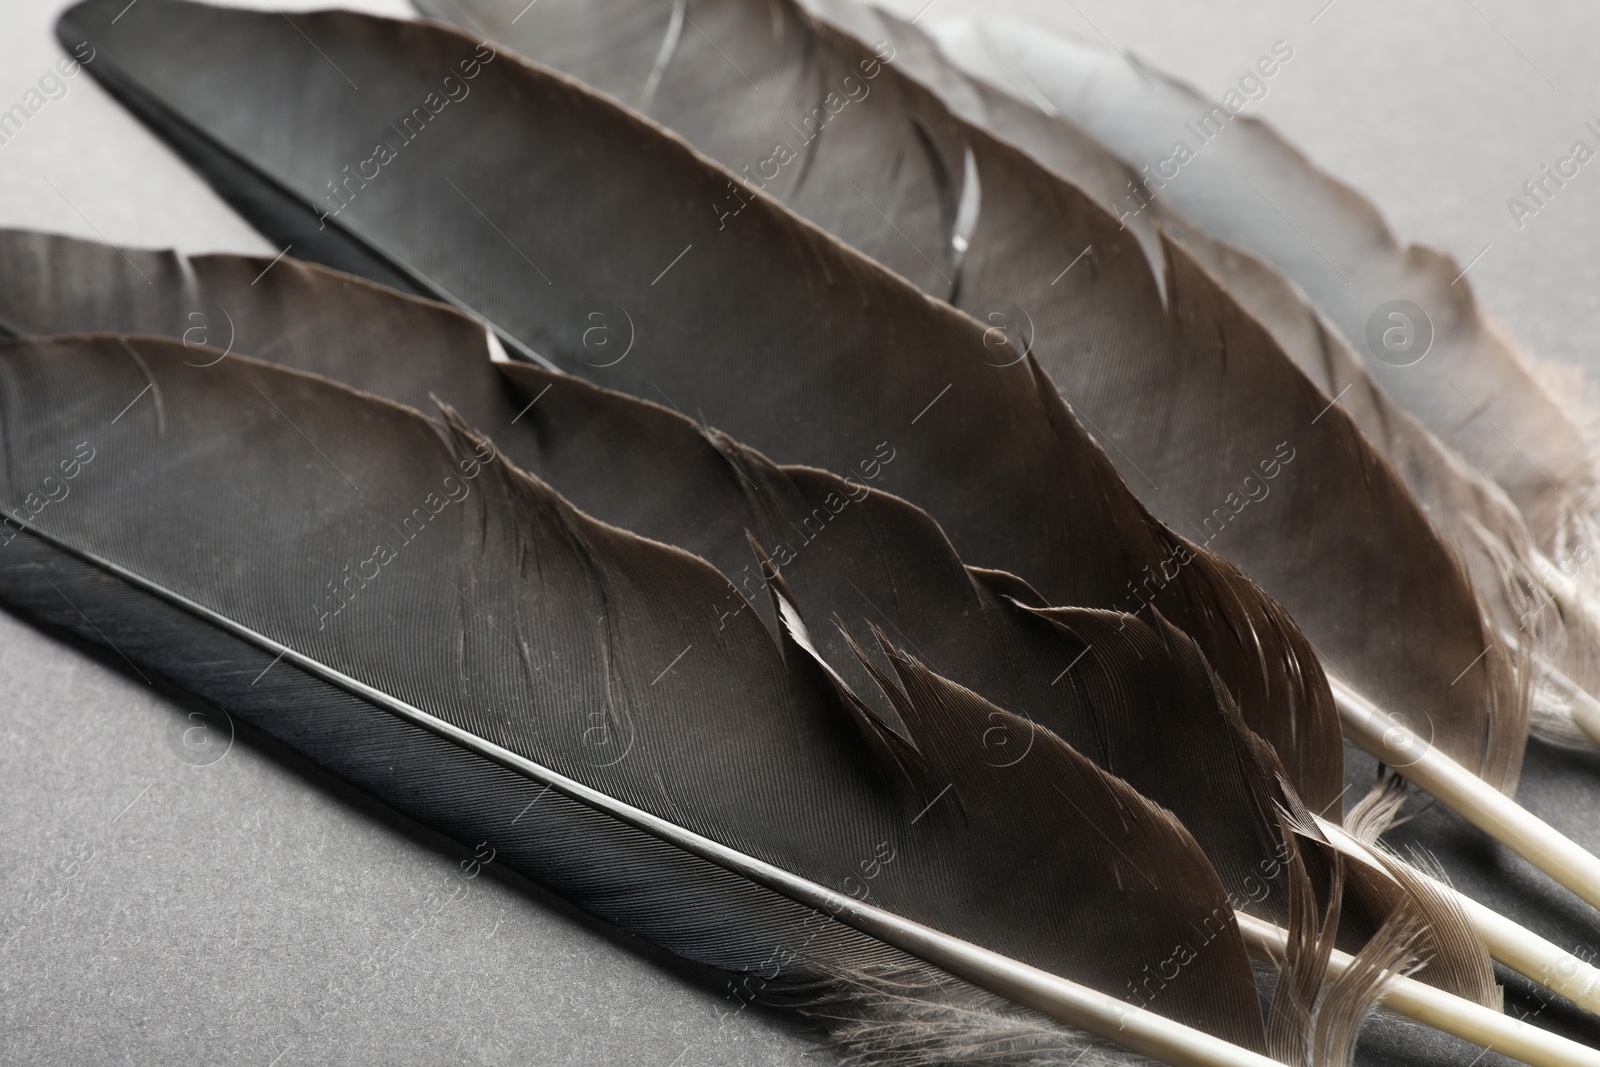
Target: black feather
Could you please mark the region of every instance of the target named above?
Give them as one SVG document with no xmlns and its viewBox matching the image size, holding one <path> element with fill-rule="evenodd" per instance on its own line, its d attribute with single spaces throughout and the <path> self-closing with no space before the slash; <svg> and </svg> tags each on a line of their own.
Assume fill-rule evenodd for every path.
<svg viewBox="0 0 1600 1067">
<path fill-rule="evenodd" d="M 0 501 L 10 516 L 0 572 L 8 602 L 81 631 L 283 737 L 411 811 L 465 838 L 485 839 L 581 903 L 701 961 L 748 974 L 771 968 L 775 944 L 794 954 L 792 982 L 806 984 L 905 965 L 900 955 L 834 926 L 820 947 L 789 935 L 813 919 L 664 846 L 562 803 L 523 826 L 515 805 L 539 807 L 537 777 L 581 798 L 553 774 L 778 867 L 1051 971 L 1119 992 L 1197 923 L 1228 912 L 1226 896 L 1198 848 L 1174 819 L 1043 731 L 1021 772 L 982 763 L 982 734 L 1007 714 L 923 673 L 936 699 L 911 694 L 911 737 L 932 778 L 956 779 L 960 808 L 927 808 L 920 793 L 897 786 L 825 684 L 802 662 L 784 656 L 752 612 L 716 630 L 687 608 L 731 597 L 726 581 L 699 558 L 596 522 L 499 458 L 485 440 L 317 378 L 239 358 L 196 367 L 195 350 L 162 338 L 86 337 L 0 345 L 0 425 L 6 459 Z M 1252 1047 L 1263 1042 L 1254 986 L 1237 930 L 1228 925 L 1205 955 L 1151 1007 Z M 999 787 L 1041 810 L 1025 831 L 997 838 Z M 71 495 L 40 506 L 39 479 L 60 480 L 75 461 Z M 1044 804 L 1065 788 L 1073 804 Z"/>
<path fill-rule="evenodd" d="M 569 82 L 502 56 L 477 63 L 470 97 L 440 105 L 442 80 L 471 68 L 475 45 L 448 30 L 335 13 L 285 20 L 161 0 L 147 0 L 112 26 L 112 6 L 93 0 L 67 13 L 60 33 L 96 42 L 98 75 L 117 93 L 137 82 L 142 116 L 158 128 L 203 129 L 202 168 L 224 158 L 247 162 L 269 185 L 297 197 L 309 223 L 327 184 L 369 156 L 392 122 L 433 100 L 441 109 L 418 136 L 430 138 L 428 152 L 401 150 L 325 223 L 403 266 L 439 296 L 459 302 L 546 360 L 637 396 L 664 397 L 777 459 L 849 472 L 887 439 L 901 458 L 886 469 L 884 487 L 930 510 L 966 560 L 1019 573 L 1054 604 L 1136 608 L 1147 600 L 1198 643 L 1251 722 L 1277 746 L 1307 803 L 1324 808 L 1339 792 L 1337 725 L 1316 657 L 1281 610 L 1238 573 L 1160 526 L 1132 496 L 1029 360 L 986 344 L 982 326 L 930 303 L 907 285 L 756 195 L 725 227 L 717 211 L 735 187 L 730 177 L 653 128 Z M 599 358 L 582 344 L 596 314 L 637 341 L 627 359 Z M 242 87 L 258 79 L 279 88 L 269 106 L 235 108 Z M 527 210 L 533 204 L 561 204 L 547 215 Z"/>
</svg>

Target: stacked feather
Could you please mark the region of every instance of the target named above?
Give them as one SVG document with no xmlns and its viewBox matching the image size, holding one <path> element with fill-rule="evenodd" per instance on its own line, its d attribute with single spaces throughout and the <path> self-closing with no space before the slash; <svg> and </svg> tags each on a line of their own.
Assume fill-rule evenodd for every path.
<svg viewBox="0 0 1600 1067">
<path fill-rule="evenodd" d="M 89 0 L 62 20 L 62 40 L 95 44 L 97 76 L 267 233 L 307 257 L 381 284 L 297 262 L 137 253 L 27 233 L 0 233 L 0 377 L 8 534 L 0 597 L 45 621 L 106 642 L 445 831 L 473 836 L 556 790 L 500 854 L 594 912 L 733 977 L 740 995 L 811 1013 L 864 1063 L 1069 1062 L 1097 1035 L 1174 1062 L 1344 1063 L 1375 1000 L 1408 972 L 1473 1004 L 1499 1004 L 1486 952 L 1451 894 L 1374 844 L 1399 794 L 1374 792 L 1348 828 L 1371 850 L 1341 844 L 1342 745 L 1323 665 L 1380 707 L 1425 707 L 1433 743 L 1500 789 L 1514 789 L 1530 706 L 1569 709 L 1592 687 L 1582 589 L 1556 589 L 1535 548 L 1571 543 L 1578 497 L 1543 503 L 1536 541 L 1509 498 L 1391 404 L 1329 324 L 1274 270 L 1166 216 L 1125 230 L 1102 205 L 1122 166 L 1079 131 L 957 74 L 915 30 L 845 7 L 834 16 L 883 42 L 874 49 L 786 4 L 707 3 L 697 45 L 679 5 L 449 1 L 433 12 L 585 81 L 675 130 L 729 171 L 591 90 L 447 29 L 333 13 L 291 21 L 155 0 L 130 12 Z M 109 457 L 72 508 L 32 508 L 34 474 L 85 443 Z M 1017 963 L 1123 1000 L 1117 1028 L 1003 976 Z M 1264 1017 L 1241 922 L 1283 925 Z M 1132 1012 L 1174 1019 L 1236 1048 L 1149 1036 Z M 758 101 L 727 95 L 738 59 L 764 71 Z M 797 112 L 801 146 L 779 161 L 771 143 Z M 242 684 L 276 655 L 288 663 L 265 690 Z M 714 36 L 734 52 L 725 67 L 692 56 Z M 220 331 L 192 332 L 197 308 L 223 312 Z"/>
<path fill-rule="evenodd" d="M 845 3 L 821 5 L 872 50 L 784 5 L 704 4 L 695 18 L 716 27 L 718 64 L 676 32 L 684 13 L 627 1 L 548 5 L 534 18 L 489 0 L 440 0 L 428 9 L 510 43 L 650 113 L 769 193 L 990 326 L 985 340 L 1012 340 L 1038 358 L 1109 452 L 1137 494 L 1161 517 L 1232 560 L 1292 609 L 1334 675 L 1354 738 L 1471 817 L 1488 803 L 1409 763 L 1418 747 L 1444 753 L 1495 789 L 1514 791 L 1532 706 L 1549 736 L 1571 740 L 1596 706 L 1583 687 L 1592 676 L 1593 610 L 1582 589 L 1542 558 L 1506 495 L 1393 405 L 1281 277 L 1195 232 L 1156 200 L 1146 214 L 1106 209 L 1137 176 L 1086 135 L 958 74 L 914 28 Z M 1575 869 L 1551 862 L 1524 838 L 1473 819 L 1595 905 L 1600 863 L 1562 838 L 1556 848 L 1578 857 Z M 790 170 L 739 166 L 737 157 L 765 139 Z M 748 93 L 728 91 L 744 65 L 772 73 Z M 1292 719 L 1250 722 L 1279 747 Z M 823 107 L 784 121 L 808 85 Z M 1346 388 L 1321 388 L 1335 374 L 1363 387 L 1346 413 Z M 1319 330 L 1313 346 L 1302 336 L 1307 315 Z M 861 220 L 864 202 L 888 225 Z M 1303 329 L 1271 332 L 1287 316 Z M 717 209 L 723 226 L 740 211 Z M 1148 138 L 1149 123 L 1127 125 Z"/>
<path fill-rule="evenodd" d="M 759 144 L 795 141 L 782 100 L 809 85 L 870 86 L 870 97 L 806 119 L 796 162 L 760 187 L 802 215 L 1003 334 L 1014 333 L 1096 435 L 1136 495 L 1172 528 L 1234 562 L 1285 606 L 1331 668 L 1384 708 L 1424 708 L 1435 743 L 1497 787 L 1513 789 L 1524 745 L 1527 699 L 1505 645 L 1492 641 L 1471 581 L 1407 488 L 1363 437 L 1358 426 L 1286 358 L 1271 336 L 1176 242 L 1160 238 L 1153 271 L 1140 242 L 1092 197 L 1016 149 L 956 116 L 942 100 L 892 64 L 863 82 L 878 55 L 918 52 L 904 27 L 877 51 L 811 22 L 797 6 L 717 3 L 701 9 L 731 64 L 707 63 L 684 51 L 710 46 L 679 37 L 672 56 L 648 55 L 647 43 L 667 40 L 674 9 L 634 0 L 545 4 L 523 15 L 497 0 L 446 0 L 438 9 L 641 109 L 733 169 Z M 747 66 L 765 71 L 759 94 L 705 84 Z M 1287 752 L 1285 716 L 1258 718 L 1248 700 L 1244 710 L 1253 727 Z M 1301 774 L 1296 781 L 1318 807 L 1328 799 Z M 977 562 L 988 557 L 955 534 L 957 542 Z M 584 25 L 616 27 L 602 36 L 579 31 Z M 989 96 L 987 110 L 1004 113 L 1006 102 Z M 1133 611 L 1144 603 L 1137 594 L 1118 605 Z M 768 9 L 781 13 L 783 28 L 774 32 Z M 1094 146 L 1080 143 L 1075 155 L 1092 158 Z M 1105 169 L 1115 161 L 1094 159 L 1084 166 Z"/>
</svg>

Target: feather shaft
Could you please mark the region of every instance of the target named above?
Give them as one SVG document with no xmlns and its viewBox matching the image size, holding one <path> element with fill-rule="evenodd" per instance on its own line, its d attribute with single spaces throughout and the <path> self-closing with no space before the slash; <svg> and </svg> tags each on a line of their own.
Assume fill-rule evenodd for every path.
<svg viewBox="0 0 1600 1067">
<path fill-rule="evenodd" d="M 1329 678 L 1346 737 L 1504 845 L 1595 908 L 1600 908 L 1600 859 L 1416 735 L 1414 731 L 1337 679 Z"/>
</svg>

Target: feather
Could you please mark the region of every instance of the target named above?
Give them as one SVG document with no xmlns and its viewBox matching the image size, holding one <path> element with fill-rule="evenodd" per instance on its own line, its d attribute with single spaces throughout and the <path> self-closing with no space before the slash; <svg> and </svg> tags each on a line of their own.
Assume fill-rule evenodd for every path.
<svg viewBox="0 0 1600 1067">
<path fill-rule="evenodd" d="M 778 465 L 720 432 L 706 430 L 668 409 L 524 363 L 492 363 L 481 326 L 439 305 L 414 299 L 286 257 L 264 275 L 267 259 L 221 255 L 188 258 L 25 232 L 0 231 L 0 320 L 21 336 L 101 332 L 166 335 L 200 348 L 192 307 L 229 329 L 214 342 L 420 409 L 437 397 L 495 441 L 498 452 L 597 519 L 693 553 L 717 567 L 730 584 L 730 597 L 706 606 L 700 621 L 715 631 L 748 610 L 776 630 L 778 588 L 803 618 L 882 627 L 940 674 L 1041 725 L 1181 818 L 1240 902 L 1267 893 L 1265 916 L 1286 917 L 1286 883 L 1274 876 L 1284 853 L 1277 806 L 1302 806 L 1279 785 L 1283 772 L 1270 752 L 1261 753 L 1195 645 L 1161 619 L 1049 608 L 1025 582 L 1002 572 L 968 570 L 926 512 L 874 488 L 866 472 L 849 479 L 811 468 Z M 806 644 L 880 718 L 899 725 L 898 712 L 879 693 L 878 679 L 838 625 L 813 629 Z M 997 730 L 990 736 L 991 760 L 1003 764 L 1025 751 L 1029 738 Z M 1148 668 L 1121 678 L 1111 668 L 1132 655 Z M 1118 650 L 1103 662 L 1096 649 Z"/>
<path fill-rule="evenodd" d="M 111 6 L 94 1 L 71 9 L 59 27 L 63 36 L 92 38 L 106 60 L 96 75 L 228 191 L 240 182 L 301 222 L 280 235 L 341 232 L 350 246 L 381 253 L 415 283 L 468 308 L 523 350 L 604 384 L 694 410 L 776 460 L 851 471 L 888 439 L 900 458 L 885 468 L 883 487 L 930 510 L 968 561 L 1021 574 L 1051 603 L 1131 609 L 1147 599 L 1198 643 L 1246 716 L 1275 745 L 1307 805 L 1322 811 L 1340 792 L 1336 721 L 1315 655 L 1278 606 L 1217 557 L 1193 548 L 1150 518 L 1029 361 L 1009 351 L 999 367 L 978 323 L 929 303 L 912 288 L 756 195 L 727 218 L 732 179 L 656 129 L 577 86 L 440 28 L 331 13 L 286 20 L 162 0 L 143 3 L 113 24 Z M 322 201 L 320 222 L 310 208 L 345 167 L 386 156 L 367 143 L 388 135 L 401 146 L 371 180 L 348 179 L 345 201 Z M 592 353 L 582 345 L 598 315 L 636 343 L 626 359 Z M 389 123 L 440 107 L 418 136 L 431 138 L 427 153 L 409 151 Z M 296 88 L 292 98 L 241 107 L 240 87 L 257 78 Z M 471 95 L 451 105 L 438 89 L 449 76 L 457 94 L 469 69 Z M 561 203 L 560 215 L 528 214 L 525 204 Z M 704 360 L 709 346 L 739 354 L 738 360 Z"/>
<path fill-rule="evenodd" d="M 1144 251 L 1098 203 L 1012 148 L 968 124 L 890 64 L 871 83 L 871 94 L 828 120 L 800 177 L 764 186 L 793 210 L 995 328 L 1020 333 L 1043 368 L 1095 431 L 1130 485 L 1160 519 L 1239 566 L 1288 609 L 1334 672 L 1383 709 L 1424 709 L 1432 743 L 1497 787 L 1513 792 L 1525 746 L 1528 705 L 1505 648 L 1490 638 L 1470 580 L 1398 478 L 1365 443 L 1357 427 L 1309 382 L 1185 251 L 1164 240 L 1154 276 Z M 705 62 L 685 53 L 657 72 L 647 113 L 733 169 L 753 143 L 778 141 L 826 95 L 876 53 L 813 22 L 797 5 L 730 1 L 703 5 L 695 19 L 729 62 Z M 503 44 L 624 99 L 646 11 L 663 20 L 669 12 L 650 0 L 556 1 L 526 11 L 504 0 L 438 0 L 432 7 L 463 13 Z M 704 80 L 746 66 L 763 71 L 764 92 L 714 91 Z M 863 199 L 879 206 L 884 217 L 858 218 Z M 922 262 L 903 268 L 908 245 L 915 245 Z M 893 177 L 894 188 L 873 189 L 872 176 Z M 784 32 L 772 33 L 769 9 L 780 12 Z M 959 205 L 976 203 L 965 231 Z M 915 152 L 922 171 L 895 162 Z"/>
<path fill-rule="evenodd" d="M 1264 1043 L 1253 981 L 1224 893 L 1199 849 L 1173 818 L 1041 729 L 1021 771 L 978 759 L 985 729 L 1023 724 L 892 650 L 908 746 L 927 781 L 950 784 L 946 807 L 928 807 L 866 743 L 882 725 L 851 717 L 805 660 L 785 654 L 751 613 L 717 631 L 683 608 L 729 597 L 728 584 L 700 559 L 593 520 L 500 458 L 446 409 L 447 426 L 311 376 L 237 357 L 196 367 L 195 348 L 153 337 L 93 336 L 0 344 L 5 463 L 0 498 L 10 519 L 0 557 L 0 588 L 9 604 L 76 631 L 244 717 L 400 807 L 462 838 L 487 838 L 499 855 L 587 907 L 682 954 L 814 1002 L 844 974 L 858 979 L 909 965 L 903 953 L 772 895 L 782 878 L 754 884 L 682 851 L 683 841 L 706 841 L 832 890 L 838 919 L 865 925 L 842 893 L 1030 965 L 1117 993 L 1207 919 L 1223 930 L 1152 1006 L 1252 1049 Z M 39 497 L 40 478 L 60 484 L 72 469 L 70 495 Z M 1009 816 L 1020 806 L 1041 813 L 1021 825 Z"/>
<path fill-rule="evenodd" d="M 776 588 L 805 616 L 882 624 L 943 674 L 1038 722 L 1179 816 L 1213 862 L 1236 908 L 1287 921 L 1283 859 L 1292 847 L 1277 824 L 1280 809 L 1298 810 L 1314 851 L 1322 838 L 1284 782 L 1274 755 L 1248 732 L 1192 644 L 1159 619 L 1044 609 L 1036 593 L 1011 575 L 964 570 L 940 532 L 920 510 L 856 482 L 804 468 L 780 468 L 721 434 L 704 431 L 674 412 L 523 364 L 489 364 L 480 327 L 452 312 L 289 259 L 263 274 L 269 260 L 229 256 L 180 257 L 26 233 L 0 231 L 0 318 L 20 332 L 133 331 L 181 336 L 196 326 L 186 307 L 228 308 L 229 343 L 403 402 L 421 404 L 438 395 L 492 435 L 502 453 L 605 521 L 692 551 L 718 566 L 759 612 L 766 605 L 761 586 Z M 1478 1002 L 1499 1002 L 1492 977 L 1463 920 L 1423 901 L 1438 925 L 1423 932 L 1428 980 Z M 1356 864 L 1347 873 L 1357 915 L 1339 929 L 1350 948 L 1363 946 L 1403 904 L 1385 866 Z M 882 673 L 854 660 L 847 636 L 831 628 L 804 640 L 832 673 L 847 675 L 845 698 L 871 693 Z M 994 729 L 987 736 L 992 762 L 1005 763 L 1027 748 L 1029 738 Z M 748 530 L 757 542 L 783 546 L 783 568 L 761 560 L 755 569 L 743 543 Z M 1129 677 L 1111 667 L 1132 652 L 1143 666 Z M 1118 648 L 1114 662 L 1101 662 L 1097 649 Z M 1434 897 L 1426 886 L 1411 885 L 1406 893 Z M 722 607 L 717 624 L 736 612 Z"/>
<path fill-rule="evenodd" d="M 975 1042 L 983 1042 L 989 1062 L 995 1062 L 992 1044 L 1020 1045 L 1036 1056 L 1042 1044 L 1055 1049 L 1068 1037 L 1059 1031 L 1051 1031 L 1016 1015 L 996 1012 L 994 1008 L 967 1003 L 959 996 L 952 1000 L 949 990 L 938 990 L 939 996 L 918 1000 L 907 996 L 896 988 L 884 988 L 889 978 L 881 971 L 874 971 L 858 979 L 857 970 L 843 972 L 844 989 L 855 1001 L 842 1007 L 837 1001 L 838 993 L 826 1000 L 813 999 L 803 1002 L 804 1010 L 842 1025 L 845 1042 L 865 1043 L 868 1047 L 856 1050 L 865 1058 L 888 1056 L 895 1062 L 922 1062 L 914 1057 L 935 1052 L 948 1057 L 952 1048 L 968 1048 Z M 1023 724 L 1019 720 L 1006 724 L 1007 717 L 996 708 L 933 676 L 913 660 L 889 647 L 890 659 L 899 678 L 910 695 L 902 694 L 898 688 L 890 690 L 904 722 L 913 724 L 924 752 L 939 750 L 919 737 L 926 722 L 918 716 L 925 714 L 916 698 L 916 684 L 935 686 L 938 692 L 945 694 L 940 700 L 957 699 L 974 705 L 979 713 L 970 720 L 977 725 L 970 730 L 970 739 L 981 747 L 990 773 L 994 771 L 993 749 L 989 736 L 997 730 L 1017 737 Z M 46 599 L 55 602 L 68 620 L 86 619 L 78 628 L 110 643 L 115 648 L 126 650 L 130 648 L 117 627 L 117 620 L 108 621 L 96 610 L 77 617 L 77 608 L 69 604 L 63 609 L 53 595 L 59 591 L 53 586 Z M 225 358 L 222 353 L 214 353 L 216 358 L 195 358 L 213 356 L 213 350 L 184 346 L 184 358 L 188 367 L 204 370 L 214 367 Z M 938 780 L 949 779 L 957 784 L 950 790 L 951 802 L 971 807 L 971 803 L 962 801 L 961 783 L 966 780 L 957 773 L 939 771 Z M 1317 1052 L 1307 1053 L 1311 1062 L 1333 1062 L 1340 1058 L 1326 1041 L 1318 1038 Z M 1330 991 L 1326 1000 L 1317 1006 L 1317 1017 L 1320 1021 L 1333 1005 L 1340 1004 L 1337 994 L 1349 981 L 1342 979 Z M 1141 677 L 1149 676 L 1155 664 L 1146 648 L 1138 657 L 1137 675 Z M 264 296 L 262 302 L 276 305 L 287 314 L 295 312 L 292 301 L 282 301 L 281 293 Z M 1037 767 L 1037 761 L 1028 764 L 1023 758 L 1011 757 L 1002 762 L 1008 776 L 1018 767 Z M 1115 633 L 1097 642 L 1097 648 L 1108 651 L 1113 662 L 1117 657 Z M 1053 744 L 1053 736 L 1040 728 L 1035 741 L 1031 725 L 1028 751 L 1037 743 Z M 1008 815 L 1024 805 L 1013 787 L 1003 809 Z M 927 980 L 906 975 L 906 968 L 900 967 L 891 972 L 896 983 L 916 981 L 926 985 Z M 1064 776 L 1048 769 L 1043 775 L 1044 780 L 1071 785 L 1071 773 Z M 1072 805 L 1082 805 L 1082 800 L 1075 789 L 1070 792 L 1053 785 L 1057 795 L 1068 798 Z M 1104 663 L 1108 673 L 1129 674 L 1130 663 L 1123 662 L 1120 666 Z M 895 1012 L 915 1014 L 915 1026 L 908 1026 Z M 1204 926 L 1207 946 L 1213 936 L 1214 921 L 1208 920 Z M 235 382 L 219 385 L 232 393 L 243 393 Z M 141 630 L 149 630 L 149 621 L 142 616 L 136 623 Z M 585 746 L 595 728 L 590 726 L 583 731 Z M 1155 979 L 1146 976 L 1142 984 L 1147 991 Z M 295 432 L 309 440 L 310 436 L 301 425 Z M 241 484 L 256 485 L 259 480 L 247 477 Z M 1045 884 L 1052 882 L 1049 871 L 1042 873 Z M 135 648 L 131 653 L 142 662 L 147 662 Z M 216 656 L 208 656 L 207 663 L 214 669 Z M 144 347 L 146 342 L 135 340 L 128 343 Z M 355 590 L 355 595 L 365 595 L 366 588 Z M 1345 1037 L 1353 1037 L 1354 1030 L 1343 1031 Z M 1302 1062 L 1299 1056 L 1290 1056 L 1291 1062 Z M 1373 949 L 1370 944 L 1363 952 L 1363 958 Z M 1158 990 L 1164 992 L 1165 981 L 1159 983 Z M 921 818 L 930 809 L 924 808 L 917 818 Z M 107 640 L 105 630 L 116 636 Z M 404 524 L 409 531 L 412 524 L 409 519 Z M 87 620 L 89 613 L 97 617 L 91 622 Z M 73 604 L 80 600 L 74 590 Z M 1029 845 L 1030 851 L 1037 851 L 1037 845 Z M 1100 652 L 1097 658 L 1104 658 L 1108 653 Z M 357 603 L 351 595 L 351 609 Z M 985 833 L 999 832 L 990 827 Z M 381 321 L 382 315 L 368 321 Z M 117 302 L 117 295 L 111 295 L 112 302 Z M 440 309 L 435 309 L 436 314 L 446 314 Z M 1319 1033 L 1326 1028 L 1319 1023 Z M 1323 1061 L 1318 1056 L 1332 1057 Z M 158 433 L 162 424 L 157 420 Z M 618 398 L 625 403 L 637 403 Z M 886 1011 L 892 1016 L 885 1020 Z M 1061 613 L 1069 617 L 1075 613 Z"/>
<path fill-rule="evenodd" d="M 1505 489 L 1519 507 L 1543 550 L 1562 560 L 1587 541 L 1597 482 L 1588 413 L 1578 409 L 1572 389 L 1516 346 L 1476 303 L 1461 267 L 1452 258 L 1424 246 L 1401 244 L 1366 197 L 1315 166 L 1263 122 L 1249 115 L 1228 116 L 1225 135 L 1209 139 L 1175 179 L 1157 192 L 1199 227 L 1274 264 L 1308 293 L 1317 306 L 1353 343 L 1373 377 L 1394 399 Z M 1062 39 L 1024 23 L 995 19 L 940 30 L 953 55 L 966 62 L 1006 65 L 1058 113 L 1077 122 L 1135 168 L 1170 155 L 1174 131 L 1213 111 L 1213 100 L 1144 64 L 1137 73 L 1122 60 Z M 1431 325 L 1432 349 L 1416 361 L 1362 347 L 1376 312 L 1395 299 L 1421 307 Z"/>
</svg>

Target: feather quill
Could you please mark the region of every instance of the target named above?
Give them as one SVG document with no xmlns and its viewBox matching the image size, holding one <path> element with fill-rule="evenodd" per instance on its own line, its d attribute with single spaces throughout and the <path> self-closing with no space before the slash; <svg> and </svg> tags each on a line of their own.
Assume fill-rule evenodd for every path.
<svg viewBox="0 0 1600 1067">
<path fill-rule="evenodd" d="M 1008 715 L 895 652 L 896 704 L 912 740 L 902 747 L 927 779 L 950 784 L 949 807 L 931 809 L 876 755 L 881 723 L 849 714 L 807 659 L 784 652 L 751 613 L 716 631 L 682 608 L 730 596 L 726 582 L 700 559 L 595 521 L 507 463 L 449 412 L 446 426 L 314 377 L 236 357 L 196 367 L 195 349 L 167 339 L 95 336 L 0 344 L 4 509 L 12 516 L 0 554 L 0 589 L 9 604 L 79 632 L 243 716 L 367 788 L 458 836 L 489 839 L 509 861 L 598 912 L 679 952 L 794 996 L 908 966 L 905 956 L 853 930 L 850 896 L 1050 972 L 1116 991 L 1227 902 L 1207 862 L 1178 822 L 1042 729 L 1021 774 L 980 759 L 983 731 Z M 1250 1048 L 1264 1045 L 1255 991 L 1237 929 L 1229 925 L 1163 994 L 1158 1010 Z M 780 900 L 757 884 L 641 832 L 659 823 L 834 890 L 839 921 Z M 37 479 L 64 477 L 63 456 L 77 464 L 72 494 L 38 508 Z M 1042 810 L 1019 828 L 1012 805 Z M 619 826 L 618 812 L 649 817 Z"/>
</svg>

